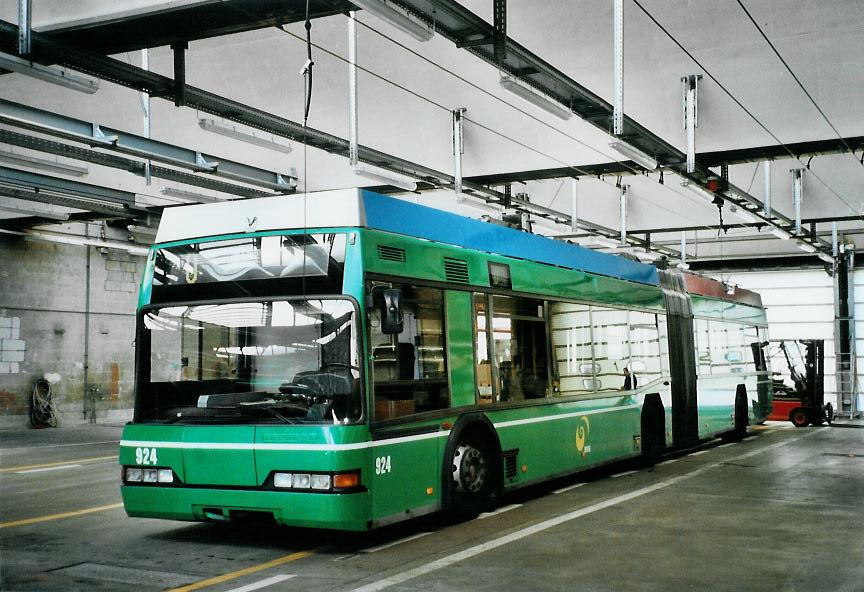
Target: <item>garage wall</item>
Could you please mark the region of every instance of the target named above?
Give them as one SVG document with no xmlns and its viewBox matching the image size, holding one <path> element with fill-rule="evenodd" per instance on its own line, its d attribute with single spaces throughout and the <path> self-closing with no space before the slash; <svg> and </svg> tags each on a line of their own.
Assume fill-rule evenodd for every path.
<svg viewBox="0 0 864 592">
<path fill-rule="evenodd" d="M 145 259 L 120 251 L 0 237 L 0 425 L 25 425 L 34 382 L 43 376 L 52 381 L 52 396 L 65 424 L 91 421 L 122 420 L 131 415 L 134 366 L 134 313 L 137 302 L 138 285 Z M 85 348 L 85 328 L 89 325 L 88 359 L 88 389 L 84 390 Z M 89 274 L 87 267 L 87 250 L 91 253 Z M 88 275 L 90 290 L 88 314 L 87 292 Z"/>
<path fill-rule="evenodd" d="M 811 270 L 737 273 L 722 278 L 759 293 L 767 310 L 769 325 L 769 335 L 771 339 L 797 339 L 808 338 L 825 340 L 825 392 L 826 402 L 832 402 L 836 410 L 841 408 L 838 400 L 834 334 L 834 279 L 821 269 Z M 862 320 L 857 322 L 855 331 L 859 338 L 856 343 L 859 372 L 864 366 L 864 297 L 864 274 L 853 274 L 851 281 L 855 281 L 855 317 Z M 859 410 L 861 406 L 860 385 L 863 381 L 859 373 L 856 388 L 859 393 Z"/>
</svg>

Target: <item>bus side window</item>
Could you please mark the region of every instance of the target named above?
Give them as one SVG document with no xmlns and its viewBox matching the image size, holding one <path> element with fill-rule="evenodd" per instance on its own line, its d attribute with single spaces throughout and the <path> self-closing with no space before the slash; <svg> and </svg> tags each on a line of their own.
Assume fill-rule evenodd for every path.
<svg viewBox="0 0 864 592">
<path fill-rule="evenodd" d="M 476 371 L 479 402 L 483 404 L 495 401 L 515 401 L 549 397 L 549 369 L 548 356 L 549 346 L 543 301 L 532 299 L 493 295 L 475 294 L 476 342 Z"/>
<path fill-rule="evenodd" d="M 445 342 L 444 337 L 444 302 L 442 290 L 403 284 L 391 285 L 402 291 L 401 306 L 403 317 L 403 328 L 400 334 L 384 334 L 380 317 L 383 307 L 383 290 L 379 284 L 370 290 L 373 300 L 369 315 L 369 332 L 371 361 L 371 375 L 375 400 L 374 418 L 378 421 L 433 410 L 447 408 L 449 404 L 449 393 Z"/>
<path fill-rule="evenodd" d="M 598 369 L 593 359 L 592 327 L 589 305 L 553 301 L 550 305 L 550 314 L 552 334 L 553 359 L 557 367 L 557 375 L 560 381 L 560 395 L 566 396 L 590 393 L 594 391 L 596 386 L 595 376 Z"/>
</svg>

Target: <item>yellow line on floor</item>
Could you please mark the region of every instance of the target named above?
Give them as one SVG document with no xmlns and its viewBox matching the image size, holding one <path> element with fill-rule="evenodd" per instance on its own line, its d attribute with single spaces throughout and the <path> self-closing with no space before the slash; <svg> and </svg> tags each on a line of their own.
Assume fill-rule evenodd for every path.
<svg viewBox="0 0 864 592">
<path fill-rule="evenodd" d="M 113 456 L 94 457 L 82 459 L 77 459 L 40 464 L 10 467 L 0 469 L 0 473 L 12 472 L 33 469 L 44 468 L 65 465 L 111 460 L 117 460 L 117 455 L 111 455 Z"/>
<path fill-rule="evenodd" d="M 188 585 L 166 591 L 167 592 L 190 592 L 218 584 L 291 562 L 313 555 L 313 551 L 300 551 L 274 560 L 229 573 L 204 580 Z"/>
<path fill-rule="evenodd" d="M 0 522 L 0 529 L 27 525 L 67 518 L 120 508 L 124 505 L 121 503 L 107 505 L 74 511 L 14 521 L 6 522 Z"/>
</svg>

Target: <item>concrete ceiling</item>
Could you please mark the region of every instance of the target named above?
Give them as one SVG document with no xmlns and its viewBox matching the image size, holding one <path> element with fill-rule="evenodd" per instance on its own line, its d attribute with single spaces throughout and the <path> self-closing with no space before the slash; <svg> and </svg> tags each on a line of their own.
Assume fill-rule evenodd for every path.
<svg viewBox="0 0 864 592">
<path fill-rule="evenodd" d="M 359 33 L 359 97 L 360 143 L 441 171 L 452 171 L 450 109 L 466 107 L 464 173 L 468 176 L 606 162 L 622 158 L 608 147 L 609 136 L 577 118 L 563 122 L 501 89 L 498 72 L 439 36 L 421 44 L 361 10 Z M 722 90 L 721 84 L 784 144 L 837 137 L 735 1 L 640 0 L 640 4 L 708 70 L 699 68 L 632 0 L 625 0 L 625 113 L 673 145 L 684 150 L 680 76 L 701 73 L 697 152 L 774 145 L 778 142 Z M 798 0 L 741 0 L 842 137 L 864 136 L 864 5 L 858 0 L 838 0 L 829 3 Z M 187 83 L 296 121 L 303 121 L 303 25 L 298 23 L 281 31 L 273 28 L 191 43 L 187 56 Z M 508 3 L 508 35 L 608 102 L 612 94 L 612 1 L 557 0 Z M 370 184 L 354 175 L 344 158 L 296 145 L 291 155 L 271 151 L 201 131 L 197 112 L 154 98 L 151 137 L 274 170 L 297 167 L 301 189 L 316 190 Z M 95 95 L 83 95 L 14 74 L 0 77 L 0 97 L 139 134 L 143 125 L 140 103 L 136 92 L 104 82 Z M 347 17 L 335 16 L 313 21 L 314 86 L 309 126 L 347 138 Z M 662 186 L 657 175 L 623 177 L 630 186 L 628 230 L 718 224 L 717 208 L 683 190 L 676 176 L 668 173 Z M 804 183 L 803 218 L 861 215 L 864 210 L 864 167 L 849 153 L 812 158 Z M 688 232 L 689 255 L 712 258 L 799 252 L 793 245 L 753 230 L 733 230 L 716 243 L 717 231 Z M 153 9 L 153 3 L 142 0 L 93 0 L 70 3 L 60 0 L 34 0 L 33 28 L 133 9 Z M 618 228 L 618 192 L 615 177 L 579 181 L 580 217 L 613 228 Z M 177 202 L 160 194 L 161 181 L 149 186 L 130 173 L 91 165 L 85 181 L 135 192 L 141 205 Z M 529 193 L 533 202 L 569 213 L 569 180 L 551 179 L 514 186 L 514 192 Z M 786 216 L 793 217 L 790 169 L 804 165 L 795 159 L 776 160 L 772 168 L 772 204 Z M 755 163 L 730 166 L 730 181 L 762 198 L 762 173 Z M 172 52 L 164 46 L 150 51 L 150 69 L 172 77 Z M 437 191 L 408 197 L 421 203 L 456 210 L 452 192 Z M 461 3 L 491 23 L 492 0 L 474 0 Z M 0 5 L 0 19 L 16 23 L 15 2 Z M 864 226 L 860 219 L 839 225 L 855 239 Z M 677 243 L 681 234 L 652 235 L 652 240 Z M 138 65 L 142 56 L 137 52 L 114 57 Z M 550 234 L 567 230 L 547 224 Z M 480 212 L 463 208 L 465 215 L 480 216 Z M 724 211 L 724 223 L 737 221 Z"/>
</svg>

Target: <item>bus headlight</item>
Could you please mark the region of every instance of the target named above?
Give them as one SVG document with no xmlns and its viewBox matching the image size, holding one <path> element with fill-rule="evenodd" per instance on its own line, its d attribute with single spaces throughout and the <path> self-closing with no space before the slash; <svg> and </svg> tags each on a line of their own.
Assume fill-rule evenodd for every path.
<svg viewBox="0 0 864 592">
<path fill-rule="evenodd" d="M 310 487 L 311 476 L 307 473 L 295 473 L 293 476 L 293 488 L 298 489 L 309 489 Z"/>
<path fill-rule="evenodd" d="M 148 483 L 156 483 L 158 480 L 158 473 L 157 469 L 143 469 L 143 482 Z"/>
<path fill-rule="evenodd" d="M 138 468 L 127 468 L 125 474 L 125 478 L 127 482 L 141 482 L 143 478 L 143 473 L 142 469 Z"/>
<path fill-rule="evenodd" d="M 338 473 L 312 473 L 272 472 L 272 481 L 268 479 L 268 487 L 282 490 L 307 491 L 318 493 L 340 493 L 349 492 L 360 488 L 360 472 L 356 470 Z"/>
<path fill-rule="evenodd" d="M 274 486 L 278 488 L 291 488 L 293 480 L 292 478 L 294 476 L 290 473 L 274 473 Z"/>
<path fill-rule="evenodd" d="M 173 483 L 174 479 L 173 471 L 170 469 L 158 469 L 158 483 Z"/>
<path fill-rule="evenodd" d="M 329 490 L 331 485 L 331 479 L 330 475 L 322 474 L 312 474 L 310 482 L 311 489 L 316 490 Z"/>
</svg>

